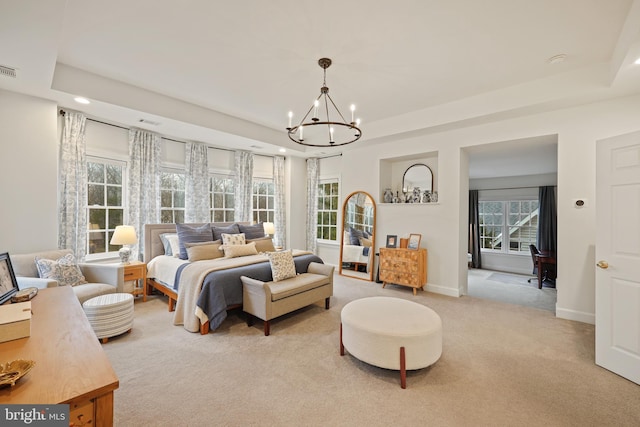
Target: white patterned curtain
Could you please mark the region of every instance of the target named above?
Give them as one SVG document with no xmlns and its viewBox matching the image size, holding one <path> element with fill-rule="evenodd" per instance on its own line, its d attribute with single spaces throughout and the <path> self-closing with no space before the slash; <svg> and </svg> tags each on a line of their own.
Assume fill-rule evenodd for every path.
<svg viewBox="0 0 640 427">
<path fill-rule="evenodd" d="M 58 247 L 62 249 L 71 249 L 79 261 L 85 258 L 87 246 L 87 172 L 85 134 L 86 117 L 82 113 L 74 112 L 65 112 L 63 126 L 59 149 L 59 185 L 60 191 L 58 243 Z"/>
<path fill-rule="evenodd" d="M 235 206 L 234 213 L 235 221 L 240 222 L 248 222 L 252 221 L 252 198 L 253 154 L 245 151 L 235 151 L 235 198 L 234 202 Z"/>
<path fill-rule="evenodd" d="M 137 129 L 129 129 L 129 136 L 128 192 L 128 225 L 134 226 L 138 240 L 138 244 L 132 247 L 132 259 L 139 259 L 139 254 L 144 253 L 144 225 L 148 223 L 160 223 L 160 164 L 161 144 L 160 137 L 153 133 Z"/>
<path fill-rule="evenodd" d="M 319 172 L 319 160 L 316 158 L 309 158 L 307 161 L 307 200 L 306 243 L 306 249 L 316 254 L 317 242 L 317 207 Z"/>
<path fill-rule="evenodd" d="M 285 163 L 285 158 L 282 156 L 275 156 L 273 163 L 274 195 L 275 206 L 274 207 L 274 225 L 275 229 L 274 242 L 275 245 L 284 247 L 286 242 L 286 217 L 285 194 L 285 173 L 284 169 Z"/>
<path fill-rule="evenodd" d="M 210 221 L 209 184 L 207 149 L 206 145 L 202 143 L 187 142 L 185 150 L 186 163 L 185 168 L 186 181 L 185 186 L 185 223 L 204 223 Z"/>
</svg>

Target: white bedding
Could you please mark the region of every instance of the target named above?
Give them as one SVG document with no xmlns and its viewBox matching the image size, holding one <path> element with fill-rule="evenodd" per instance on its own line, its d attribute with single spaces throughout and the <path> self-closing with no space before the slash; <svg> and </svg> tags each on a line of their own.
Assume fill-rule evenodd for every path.
<svg viewBox="0 0 640 427">
<path fill-rule="evenodd" d="M 175 278 L 178 268 L 183 264 L 188 264 L 189 260 L 183 260 L 173 256 L 161 255 L 152 259 L 147 266 L 147 277 L 152 279 L 172 289 L 175 289 Z"/>
</svg>

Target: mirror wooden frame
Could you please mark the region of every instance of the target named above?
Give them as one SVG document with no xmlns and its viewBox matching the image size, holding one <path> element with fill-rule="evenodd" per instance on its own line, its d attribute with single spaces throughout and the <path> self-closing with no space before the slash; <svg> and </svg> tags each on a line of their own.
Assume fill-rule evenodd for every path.
<svg viewBox="0 0 640 427">
<path fill-rule="evenodd" d="M 375 263 L 376 219 L 376 203 L 373 197 L 368 193 L 364 191 L 354 191 L 345 198 L 342 207 L 342 223 L 341 232 L 339 236 L 340 240 L 340 247 L 339 266 L 338 273 L 341 275 L 362 280 L 374 281 L 373 276 Z M 371 202 L 373 209 L 373 215 L 371 227 L 372 231 L 370 254 L 370 265 L 368 268 L 368 279 L 357 275 L 344 274 L 343 269 L 344 239 L 346 216 L 346 211 L 348 202 L 353 196 L 358 194 L 364 194 Z"/>
</svg>

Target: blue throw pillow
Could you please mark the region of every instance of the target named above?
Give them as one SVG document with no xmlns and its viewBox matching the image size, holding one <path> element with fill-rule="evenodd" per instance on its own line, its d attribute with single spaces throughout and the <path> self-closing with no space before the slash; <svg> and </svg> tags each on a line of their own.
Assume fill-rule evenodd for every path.
<svg viewBox="0 0 640 427">
<path fill-rule="evenodd" d="M 256 239 L 260 238 L 265 237 L 264 227 L 263 223 L 259 223 L 254 225 L 248 225 L 238 224 L 240 232 L 245 234 L 245 239 Z"/>
<path fill-rule="evenodd" d="M 186 251 L 185 243 L 193 243 L 213 241 L 213 235 L 210 223 L 198 225 L 190 225 L 177 223 L 176 228 L 179 240 L 179 247 L 180 251 L 179 256 L 180 259 L 188 259 L 187 249 Z"/>
<path fill-rule="evenodd" d="M 229 234 L 239 234 L 240 232 L 238 225 L 238 224 L 234 223 L 234 224 L 225 227 L 221 227 L 212 225 L 211 227 L 213 234 L 213 239 L 216 240 L 222 240 L 222 233 Z"/>
<path fill-rule="evenodd" d="M 360 238 L 364 237 L 363 234 L 362 230 L 359 230 L 352 228 L 350 230 L 350 244 L 353 245 L 360 246 Z"/>
</svg>

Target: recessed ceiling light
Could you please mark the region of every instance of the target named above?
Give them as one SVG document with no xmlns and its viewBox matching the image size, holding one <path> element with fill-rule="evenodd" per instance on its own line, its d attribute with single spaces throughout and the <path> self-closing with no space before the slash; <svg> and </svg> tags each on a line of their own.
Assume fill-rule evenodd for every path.
<svg viewBox="0 0 640 427">
<path fill-rule="evenodd" d="M 554 64 L 563 62 L 566 60 L 567 56 L 566 54 L 559 54 L 549 58 L 547 61 L 550 64 Z"/>
<path fill-rule="evenodd" d="M 83 97 L 75 97 L 74 99 L 77 103 L 84 104 L 90 104 L 90 101 L 87 99 Z"/>
<path fill-rule="evenodd" d="M 284 153 L 286 152 L 286 149 L 285 148 L 281 148 L 280 147 L 279 152 Z"/>
</svg>

